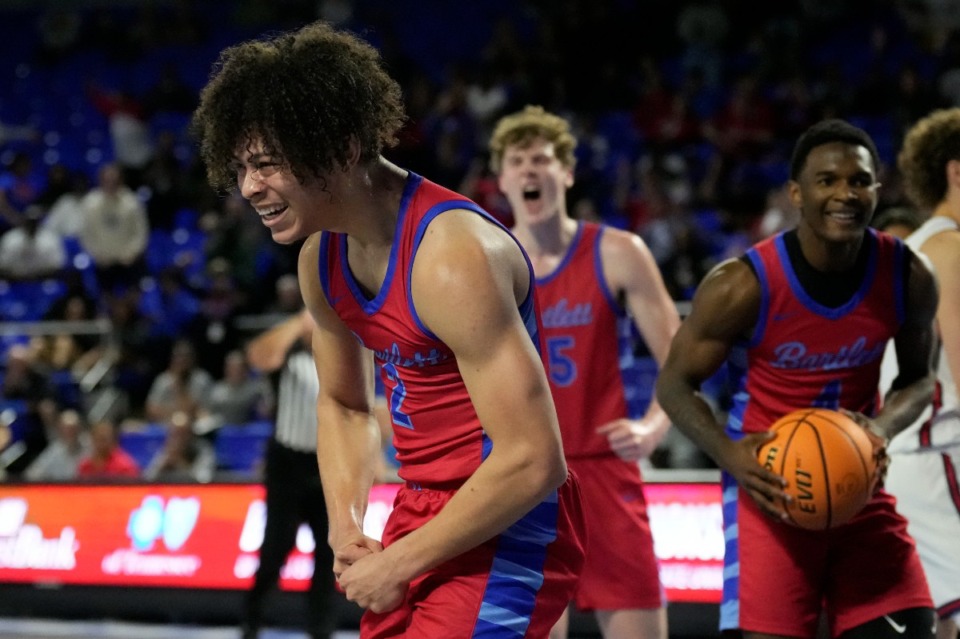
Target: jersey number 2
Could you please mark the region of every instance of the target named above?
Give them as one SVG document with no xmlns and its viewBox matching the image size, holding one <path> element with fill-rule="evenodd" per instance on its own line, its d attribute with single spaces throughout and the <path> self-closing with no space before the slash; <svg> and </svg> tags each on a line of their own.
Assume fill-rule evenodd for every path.
<svg viewBox="0 0 960 639">
<path fill-rule="evenodd" d="M 393 424 L 403 428 L 413 429 L 413 425 L 409 415 L 403 411 L 403 404 L 406 394 L 405 386 L 395 365 L 391 363 L 387 363 L 383 365 L 383 370 L 388 378 L 393 384 L 393 388 L 390 394 L 390 401 L 391 417 Z"/>
</svg>

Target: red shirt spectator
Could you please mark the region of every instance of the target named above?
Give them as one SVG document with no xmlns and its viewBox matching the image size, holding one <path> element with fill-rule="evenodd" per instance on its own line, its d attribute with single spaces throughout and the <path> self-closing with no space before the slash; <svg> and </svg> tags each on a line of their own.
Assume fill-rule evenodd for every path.
<svg viewBox="0 0 960 639">
<path fill-rule="evenodd" d="M 77 474 L 78 478 L 138 478 L 140 474 L 140 468 L 131 456 L 119 447 L 115 425 L 108 421 L 102 421 L 94 425 L 91 429 L 91 437 L 93 448 L 91 454 L 81 460 L 78 465 Z"/>
</svg>

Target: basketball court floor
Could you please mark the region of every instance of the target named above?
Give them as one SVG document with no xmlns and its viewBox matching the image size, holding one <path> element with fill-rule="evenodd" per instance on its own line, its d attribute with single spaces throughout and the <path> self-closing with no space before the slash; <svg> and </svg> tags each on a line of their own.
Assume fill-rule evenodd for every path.
<svg viewBox="0 0 960 639">
<path fill-rule="evenodd" d="M 239 639 L 239 631 L 237 627 L 223 626 L 165 625 L 145 624 L 115 621 L 68 621 L 37 619 L 0 619 L 0 639 L 218 639 Z M 307 635 L 297 631 L 267 628 L 261 631 L 259 639 L 307 639 Z M 357 631 L 338 631 L 333 634 L 333 639 L 358 639 Z"/>
</svg>

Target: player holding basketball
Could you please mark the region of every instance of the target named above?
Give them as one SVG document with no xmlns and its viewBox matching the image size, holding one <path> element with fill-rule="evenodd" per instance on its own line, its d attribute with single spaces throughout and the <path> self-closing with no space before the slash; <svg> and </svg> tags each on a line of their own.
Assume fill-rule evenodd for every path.
<svg viewBox="0 0 960 639">
<path fill-rule="evenodd" d="M 652 453 L 670 425 L 665 414 L 654 401 L 642 420 L 639 408 L 627 398 L 620 362 L 632 355 L 632 342 L 622 336 L 632 320 L 661 364 L 680 320 L 649 250 L 637 235 L 570 218 L 564 197 L 573 180 L 575 139 L 566 120 L 531 105 L 522 111 L 500 119 L 490 140 L 491 164 L 516 219 L 513 232 L 529 254 L 537 277 L 538 294 L 544 313 L 544 341 L 547 346 L 550 384 L 557 407 L 567 462 L 580 481 L 590 527 L 584 567 L 574 601 L 581 610 L 594 610 L 604 638 L 667 638 L 667 622 L 638 461 Z M 567 636 L 568 617 L 566 613 L 550 635 L 556 639 Z"/>
<path fill-rule="evenodd" d="M 400 88 L 383 70 L 377 51 L 351 34 L 318 23 L 267 40 L 246 42 L 223 52 L 194 119 L 212 183 L 238 186 L 278 242 L 289 243 L 303 238 L 299 274 L 303 295 L 318 325 L 313 342 L 321 389 L 318 399 L 318 459 L 329 515 L 334 571 L 347 598 L 368 609 L 361 622 L 361 637 L 546 637 L 570 599 L 582 561 L 582 517 L 577 486 L 567 474 L 554 406 L 540 355 L 532 269 L 517 241 L 475 204 L 385 160 L 380 149 L 393 142 L 403 118 Z M 362 522 L 380 446 L 373 406 L 373 357 L 381 363 L 404 485 L 380 542 L 363 534 Z"/>
<path fill-rule="evenodd" d="M 801 215 L 797 228 L 760 242 L 740 258 L 721 263 L 706 276 L 694 297 L 691 312 L 679 329 L 658 380 L 657 397 L 674 422 L 722 467 L 726 544 L 721 630 L 741 629 L 747 638 L 814 637 L 822 608 L 833 636 L 848 639 L 931 638 L 935 619 L 926 581 L 904 518 L 895 511 L 893 498 L 880 488 L 863 510 L 848 523 L 825 531 L 808 531 L 785 523 L 783 478 L 765 469 L 755 458 L 759 446 L 774 436 L 766 429 L 779 417 L 795 409 L 812 406 L 850 410 L 872 433 L 880 457 L 883 442 L 910 424 L 929 401 L 933 387 L 931 359 L 937 291 L 932 271 L 897 239 L 867 228 L 878 201 L 878 157 L 874 143 L 864 131 L 838 119 L 812 125 L 798 140 L 791 160 L 789 194 Z M 726 361 L 730 367 L 736 394 L 725 432 L 698 393 L 699 385 Z M 901 373 L 881 412 L 875 413 L 880 363 L 885 343 L 894 337 Z"/>
<path fill-rule="evenodd" d="M 916 540 L 939 618 L 938 639 L 955 639 L 960 618 L 960 443 L 960 407 L 957 384 L 960 379 L 960 108 L 937 110 L 916 123 L 907 133 L 898 161 L 907 194 L 919 209 L 931 217 L 905 240 L 909 246 L 927 256 L 935 268 L 941 287 L 937 318 L 939 344 L 936 391 L 933 404 L 907 429 L 892 440 L 889 447 L 891 462 L 886 482 L 887 489 L 897 497 L 898 510 L 909 519 L 909 532 Z"/>
</svg>

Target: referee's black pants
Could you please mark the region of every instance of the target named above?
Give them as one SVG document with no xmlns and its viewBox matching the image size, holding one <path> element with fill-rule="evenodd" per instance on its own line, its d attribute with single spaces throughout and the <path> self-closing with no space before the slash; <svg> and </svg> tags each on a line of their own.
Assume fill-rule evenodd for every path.
<svg viewBox="0 0 960 639">
<path fill-rule="evenodd" d="M 271 439 L 266 454 L 265 479 L 266 501 L 266 522 L 263 543 L 260 550 L 259 566 L 255 576 L 254 583 L 246 598 L 243 623 L 245 629 L 255 630 L 262 625 L 264 603 L 267 595 L 277 584 L 281 569 L 295 544 L 297 531 L 301 523 L 306 521 L 312 530 L 316 546 L 314 553 L 314 569 L 310 587 L 306 593 L 306 629 L 312 638 L 327 638 L 336 628 L 340 595 L 336 589 L 332 570 L 333 555 L 328 543 L 328 521 L 315 453 L 298 452 Z"/>
</svg>

